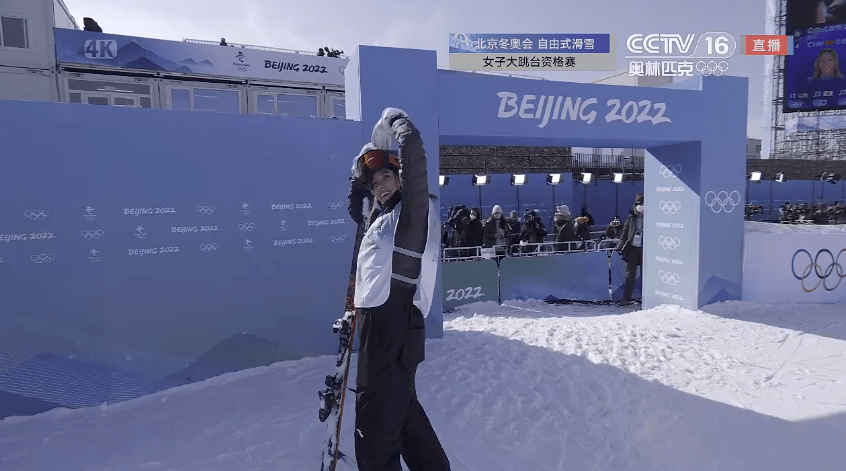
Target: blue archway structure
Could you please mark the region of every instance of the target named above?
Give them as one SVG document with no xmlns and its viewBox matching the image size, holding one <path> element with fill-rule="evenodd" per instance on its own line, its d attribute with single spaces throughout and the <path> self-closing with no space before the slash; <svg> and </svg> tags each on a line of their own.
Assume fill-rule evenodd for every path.
<svg viewBox="0 0 846 471">
<path fill-rule="evenodd" d="M 746 152 L 747 79 L 734 77 L 699 77 L 671 88 L 645 88 L 530 80 L 511 77 L 437 70 L 436 53 L 431 51 L 361 46 L 347 70 L 358 73 L 346 75 L 347 110 L 364 123 L 375 122 L 384 106 L 404 107 L 421 128 L 428 155 L 436 155 L 439 145 L 566 146 L 604 148 L 646 148 L 645 175 L 646 227 L 644 233 L 643 308 L 649 308 L 665 303 L 693 309 L 718 301 L 741 299 Z M 437 159 L 430 159 L 430 187 L 437 188 Z M 362 140 L 367 140 L 368 126 L 362 126 Z M 632 202 L 621 202 L 623 208 Z"/>
</svg>

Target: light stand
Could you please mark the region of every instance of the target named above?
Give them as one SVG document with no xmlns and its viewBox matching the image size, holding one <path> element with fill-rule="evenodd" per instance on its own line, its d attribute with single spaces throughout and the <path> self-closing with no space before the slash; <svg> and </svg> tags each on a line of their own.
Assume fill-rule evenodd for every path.
<svg viewBox="0 0 846 471">
<path fill-rule="evenodd" d="M 473 175 L 472 185 L 479 187 L 479 211 L 482 211 L 482 196 L 481 187 L 488 184 L 491 181 L 488 175 Z"/>
<path fill-rule="evenodd" d="M 747 192 L 746 205 L 748 206 L 750 203 L 751 190 L 750 186 L 750 182 L 756 182 L 756 183 L 761 181 L 762 173 L 757 171 L 751 173 L 748 177 L 747 182 Z"/>
<path fill-rule="evenodd" d="M 582 172 L 581 175 L 581 182 L 583 185 L 584 196 L 583 198 L 583 202 L 585 205 L 587 200 L 586 189 L 588 184 L 591 183 L 592 179 L 592 173 L 586 172 Z"/>
<path fill-rule="evenodd" d="M 554 224 L 554 217 L 556 209 L 555 187 L 561 183 L 561 174 L 551 174 L 547 174 L 546 183 L 552 187 L 552 206 L 550 223 L 549 227 L 552 227 Z"/>
<path fill-rule="evenodd" d="M 518 215 L 521 209 L 520 206 L 519 187 L 527 183 L 527 176 L 523 174 L 512 174 L 510 181 L 511 185 L 516 186 L 517 206 Z"/>
<path fill-rule="evenodd" d="M 770 182 L 770 211 L 769 209 L 770 220 L 774 220 L 773 213 L 773 188 L 774 182 L 785 183 L 785 176 L 783 172 L 778 172 Z"/>
<path fill-rule="evenodd" d="M 619 200 L 618 195 L 619 184 L 621 184 L 624 180 L 624 173 L 613 173 L 613 181 L 615 189 L 615 218 L 619 214 L 618 207 Z"/>
</svg>

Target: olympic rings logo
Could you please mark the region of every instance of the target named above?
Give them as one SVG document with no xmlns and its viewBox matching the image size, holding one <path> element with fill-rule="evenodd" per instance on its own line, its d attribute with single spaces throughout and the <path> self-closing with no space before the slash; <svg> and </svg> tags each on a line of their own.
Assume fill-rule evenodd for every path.
<svg viewBox="0 0 846 471">
<path fill-rule="evenodd" d="M 813 292 L 822 284 L 825 291 L 834 291 L 845 277 L 844 268 L 840 263 L 840 257 L 846 250 L 846 248 L 840 250 L 836 258 L 829 249 L 822 249 L 818 251 L 815 257 L 811 256 L 810 252 L 804 249 L 800 249 L 795 252 L 791 263 L 792 273 L 795 278 L 800 280 L 803 291 L 808 293 Z M 809 263 L 802 271 L 801 276 L 796 273 L 795 266 L 796 257 L 801 253 L 806 254 L 809 258 Z M 819 262 L 819 257 L 826 252 L 830 258 L 830 262 L 823 270 Z M 815 286 L 808 288 L 804 281 L 811 276 L 812 271 L 818 279 Z M 829 287 L 827 281 L 833 273 L 837 278 L 837 283 L 833 286 Z"/>
<path fill-rule="evenodd" d="M 211 214 L 216 210 L 215 206 L 198 206 L 197 208 L 197 212 L 201 214 L 205 214 L 207 215 Z"/>
<path fill-rule="evenodd" d="M 204 252 L 208 252 L 207 253 L 216 251 L 219 247 L 220 246 L 216 243 L 211 243 L 213 244 L 204 244 L 200 245 L 200 249 Z"/>
<path fill-rule="evenodd" d="M 248 67 L 239 65 L 235 67 L 238 71 L 245 72 L 247 71 L 247 68 Z"/>
<path fill-rule="evenodd" d="M 680 164 L 666 166 L 662 165 L 659 170 L 659 171 L 664 178 L 668 178 L 677 176 L 681 172 L 682 168 Z"/>
<path fill-rule="evenodd" d="M 343 235 L 337 235 L 335 236 L 330 236 L 330 240 L 334 243 L 339 243 L 344 241 L 345 240 L 345 236 Z"/>
<path fill-rule="evenodd" d="M 33 220 L 38 220 L 47 218 L 49 215 L 49 210 L 26 210 L 24 213 L 25 216 Z"/>
<path fill-rule="evenodd" d="M 660 236 L 659 239 L 659 244 L 666 250 L 675 250 L 680 244 L 680 239 L 676 237 L 672 237 Z"/>
<path fill-rule="evenodd" d="M 728 213 L 732 212 L 741 201 L 741 197 L 739 191 L 733 191 L 730 193 L 723 191 L 716 193 L 713 191 L 708 191 L 705 196 L 704 201 L 707 206 L 709 206 L 714 213 L 724 212 Z"/>
<path fill-rule="evenodd" d="M 660 206 L 661 210 L 666 214 L 676 214 L 680 209 L 680 201 L 661 201 Z"/>
<path fill-rule="evenodd" d="M 56 258 L 54 254 L 50 253 L 51 254 L 45 254 L 31 255 L 31 260 L 36 263 L 40 264 L 45 263 L 50 263 Z"/>
<path fill-rule="evenodd" d="M 81 236 L 85 238 L 90 240 L 93 239 L 98 239 L 104 235 L 104 231 L 100 230 L 84 230 L 81 232 Z"/>
<path fill-rule="evenodd" d="M 658 274 L 660 278 L 663 283 L 673 285 L 677 284 L 680 280 L 680 276 L 676 273 L 666 272 L 662 270 Z"/>
<path fill-rule="evenodd" d="M 251 231 L 255 229 L 255 224 L 253 223 L 243 223 L 238 225 L 239 229 L 246 232 Z"/>
<path fill-rule="evenodd" d="M 339 202 L 330 202 L 328 203 L 329 209 L 331 209 L 335 210 L 340 209 L 343 207 L 343 202 L 341 201 L 337 201 Z"/>
<path fill-rule="evenodd" d="M 707 63 L 704 61 L 698 61 L 695 67 L 702 75 L 707 76 L 712 75 L 717 76 L 721 75 L 728 70 L 729 64 L 725 61 L 721 61 L 718 63 L 715 61 L 708 61 Z"/>
</svg>

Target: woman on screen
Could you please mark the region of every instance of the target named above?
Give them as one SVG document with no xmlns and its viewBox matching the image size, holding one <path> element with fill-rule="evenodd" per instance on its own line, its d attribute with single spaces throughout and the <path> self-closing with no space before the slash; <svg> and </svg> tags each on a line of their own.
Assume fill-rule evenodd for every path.
<svg viewBox="0 0 846 471">
<path fill-rule="evenodd" d="M 838 56 L 837 52 L 831 48 L 827 48 L 820 51 L 815 61 L 814 67 L 815 71 L 813 76 L 808 78 L 808 80 L 821 80 L 842 79 L 845 77 L 840 73 Z"/>
</svg>

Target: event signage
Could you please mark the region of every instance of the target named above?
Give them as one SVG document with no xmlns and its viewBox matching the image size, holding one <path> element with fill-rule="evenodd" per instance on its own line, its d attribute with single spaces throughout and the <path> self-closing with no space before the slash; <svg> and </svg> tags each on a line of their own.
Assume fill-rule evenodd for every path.
<svg viewBox="0 0 846 471">
<path fill-rule="evenodd" d="M 157 236 L 166 233 L 173 237 L 164 242 L 158 237 L 159 243 L 146 247 L 127 246 L 122 252 L 130 257 L 140 257 L 156 255 L 182 253 L 196 245 L 202 253 L 213 253 L 222 248 L 219 241 L 195 242 L 181 242 L 194 236 L 223 233 L 227 238 L 238 231 L 247 237 L 243 239 L 243 246 L 234 249 L 250 253 L 257 244 L 248 237 L 259 227 L 257 223 L 247 219 L 236 224 L 221 225 L 213 223 L 180 224 L 172 219 L 194 213 L 203 216 L 213 216 L 218 209 L 213 205 L 200 205 L 186 209 L 173 207 L 142 207 L 128 206 L 120 208 L 118 212 L 121 216 L 133 218 L 166 216 L 169 220 L 166 224 L 144 223 L 148 226 L 155 227 L 152 231 L 143 225 L 130 223 L 130 227 L 122 227 L 117 230 L 110 230 L 111 235 L 96 226 L 97 215 L 93 206 L 87 206 L 82 215 L 90 227 L 79 231 L 79 237 L 85 241 L 96 242 L 109 237 L 117 237 L 124 241 L 134 243 L 141 241 L 152 242 L 146 239 L 154 232 Z M 345 225 L 351 223 L 344 217 L 326 219 L 310 219 L 298 221 L 297 227 L 310 232 L 311 237 L 277 238 L 268 239 L 265 244 L 284 247 L 303 244 L 326 243 L 338 244 L 350 241 Z M 0 234 L 0 243 L 6 244 L 26 242 L 60 240 L 64 235 L 49 229 L 18 231 Z M 40 222 L 54 216 L 49 209 L 26 209 L 21 211 L 22 219 Z M 289 209 L 312 210 L 318 207 L 312 203 L 268 204 L 266 210 L 273 212 Z M 32 254 L 28 259 L 35 264 L 47 264 L 55 261 L 56 253 Z M 87 252 L 90 261 L 99 262 L 103 259 L 102 251 L 95 247 Z M 337 211 L 344 207 L 343 201 L 331 201 L 326 203 L 326 208 Z M 249 216 L 252 211 L 245 202 L 239 212 L 244 216 Z M 288 221 L 281 220 L 278 227 L 280 232 L 288 231 Z"/>
<path fill-rule="evenodd" d="M 314 55 L 261 50 L 134 37 L 56 28 L 55 33 L 56 56 L 59 63 L 104 66 L 125 69 L 136 69 L 153 71 L 266 80 L 317 83 L 344 86 L 344 71 L 349 59 Z"/>
<path fill-rule="evenodd" d="M 497 92 L 500 102 L 497 118 L 510 118 L 518 115 L 522 119 L 530 119 L 541 120 L 537 127 L 542 128 L 546 126 L 550 120 L 567 120 L 574 121 L 579 120 L 591 125 L 597 117 L 597 113 L 592 107 L 598 104 L 598 99 L 594 97 L 589 98 L 575 97 L 552 96 L 525 94 L 521 96 L 509 91 Z M 626 124 L 635 123 L 646 123 L 654 125 L 662 123 L 673 122 L 665 114 L 667 108 L 665 103 L 653 103 L 649 100 L 631 101 L 624 103 L 621 99 L 613 98 L 606 101 L 606 105 L 604 117 L 605 122 L 621 121 Z"/>
<path fill-rule="evenodd" d="M 846 301 L 846 239 L 842 233 L 825 233 L 800 230 L 794 233 L 762 232 L 747 231 L 745 235 L 745 260 L 743 278 L 743 301 L 766 303 L 788 302 L 793 303 L 834 303 Z"/>
<path fill-rule="evenodd" d="M 615 52 L 616 48 L 614 34 L 486 34 L 458 33 L 449 35 L 449 58 L 450 68 L 460 70 L 482 70 L 507 72 L 521 70 L 544 71 L 582 70 L 615 70 Z"/>
<path fill-rule="evenodd" d="M 737 42 L 731 34 L 724 32 L 706 32 L 699 35 L 692 34 L 662 33 L 634 34 L 627 37 L 626 44 L 628 54 L 625 59 L 634 59 L 629 61 L 629 76 L 656 76 L 677 77 L 692 76 L 694 70 L 705 76 L 712 75 L 721 75 L 727 71 L 729 66 L 726 60 L 733 56 L 737 48 Z"/>
</svg>

